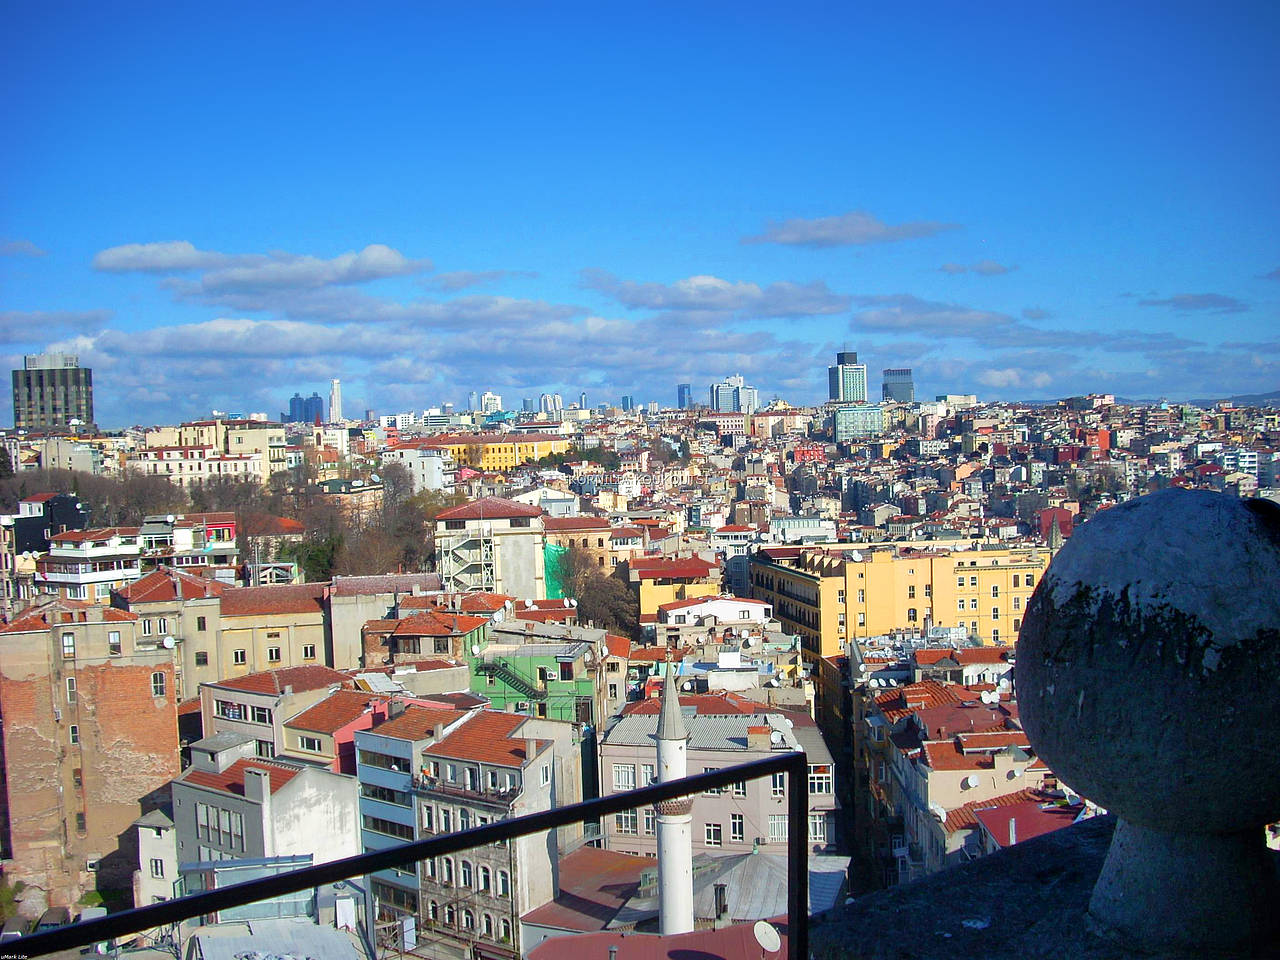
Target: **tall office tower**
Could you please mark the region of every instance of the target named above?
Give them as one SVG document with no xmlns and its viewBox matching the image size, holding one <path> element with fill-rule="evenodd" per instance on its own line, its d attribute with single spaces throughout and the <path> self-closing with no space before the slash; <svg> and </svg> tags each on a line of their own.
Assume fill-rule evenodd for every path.
<svg viewBox="0 0 1280 960">
<path fill-rule="evenodd" d="M 324 401 L 317 392 L 313 391 L 312 395 L 303 401 L 301 422 L 309 424 L 315 424 L 324 420 Z"/>
<path fill-rule="evenodd" d="M 524 413 L 537 412 L 537 407 L 533 398 L 525 397 L 522 402 L 522 407 Z"/>
<path fill-rule="evenodd" d="M 332 378 L 329 396 L 329 422 L 334 423 L 339 423 L 343 422 L 342 402 L 340 380 Z"/>
<path fill-rule="evenodd" d="M 563 411 L 563 399 L 561 395 L 557 393 L 551 394 L 540 394 L 539 405 L 540 412 L 551 415 L 557 415 Z"/>
<path fill-rule="evenodd" d="M 12 390 L 15 427 L 21 429 L 52 429 L 82 425 L 92 426 L 94 422 L 92 369 L 80 367 L 77 355 L 52 353 L 24 356 L 24 369 L 12 371 Z"/>
<path fill-rule="evenodd" d="M 583 410 L 587 409 L 587 395 L 585 391 L 580 392 L 578 407 Z"/>
<path fill-rule="evenodd" d="M 304 400 L 300 393 L 296 393 L 289 399 L 289 409 L 287 414 L 283 412 L 281 414 L 281 421 L 285 423 L 292 423 L 304 421 Z"/>
<path fill-rule="evenodd" d="M 634 407 L 634 398 L 630 395 L 623 395 L 621 398 L 621 407 L 622 411 L 627 412 L 631 411 Z"/>
<path fill-rule="evenodd" d="M 865 364 L 858 364 L 857 352 L 838 352 L 835 365 L 828 368 L 829 382 L 829 399 L 834 401 L 862 403 L 867 401 L 867 369 Z"/>
<path fill-rule="evenodd" d="M 758 406 L 758 393 L 756 388 L 745 384 L 744 378 L 740 375 L 729 376 L 725 381 L 711 385 L 709 389 L 709 398 L 711 410 L 719 412 L 740 412 L 748 414 L 754 413 Z"/>
<path fill-rule="evenodd" d="M 478 394 L 473 390 L 468 393 L 468 400 L 467 411 L 474 411 L 478 409 Z"/>
<path fill-rule="evenodd" d="M 680 383 L 677 387 L 677 405 L 679 409 L 688 409 L 692 408 L 692 391 L 691 384 L 687 383 Z"/>
<path fill-rule="evenodd" d="M 502 411 L 502 403 L 501 396 L 488 391 L 481 395 L 481 412 L 487 414 L 498 413 Z"/>
<path fill-rule="evenodd" d="M 887 401 L 906 403 L 914 403 L 914 388 L 911 368 L 901 368 L 899 369 L 884 369 L 882 375 L 882 400 Z"/>
</svg>

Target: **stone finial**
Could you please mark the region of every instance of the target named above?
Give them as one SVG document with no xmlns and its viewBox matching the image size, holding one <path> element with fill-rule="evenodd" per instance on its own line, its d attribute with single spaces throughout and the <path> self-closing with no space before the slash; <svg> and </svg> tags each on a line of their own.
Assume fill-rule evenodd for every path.
<svg viewBox="0 0 1280 960">
<path fill-rule="evenodd" d="M 1021 718 L 1033 747 L 1064 783 L 1118 816 L 1117 831 L 1090 902 L 1090 914 L 1101 932 L 1139 949 L 1181 949 L 1203 954 L 1255 951 L 1277 927 L 1275 868 L 1265 848 L 1262 826 L 1280 818 L 1280 727 L 1275 686 L 1280 670 L 1280 505 L 1212 493 L 1170 490 L 1130 501 L 1101 513 L 1077 530 L 1056 556 L 1031 599 L 1018 642 L 1016 671 Z"/>
</svg>

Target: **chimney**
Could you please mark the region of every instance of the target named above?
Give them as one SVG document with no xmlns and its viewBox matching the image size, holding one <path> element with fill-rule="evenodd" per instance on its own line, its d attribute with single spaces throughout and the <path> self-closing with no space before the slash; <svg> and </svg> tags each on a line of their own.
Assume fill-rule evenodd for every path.
<svg viewBox="0 0 1280 960">
<path fill-rule="evenodd" d="M 435 724 L 433 732 L 432 739 L 432 743 L 438 743 L 444 738 L 445 728 L 445 724 L 443 722 Z"/>
<path fill-rule="evenodd" d="M 747 728 L 747 747 L 749 751 L 767 751 L 771 749 L 771 741 L 772 727 L 766 725 L 752 725 Z"/>
<path fill-rule="evenodd" d="M 617 960 L 618 949 L 616 945 L 611 945 L 609 948 L 609 960 Z"/>
<path fill-rule="evenodd" d="M 1011 816 L 1008 824 L 1009 844 L 1011 846 L 1017 844 L 1016 827 L 1016 822 L 1015 817 Z"/>
<path fill-rule="evenodd" d="M 530 762 L 535 758 L 537 750 L 537 740 L 533 738 L 525 738 L 525 756 L 526 762 Z"/>
</svg>

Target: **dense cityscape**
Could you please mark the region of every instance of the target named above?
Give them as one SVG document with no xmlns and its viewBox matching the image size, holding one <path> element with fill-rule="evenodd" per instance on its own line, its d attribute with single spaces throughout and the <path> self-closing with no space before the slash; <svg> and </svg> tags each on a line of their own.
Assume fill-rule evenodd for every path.
<svg viewBox="0 0 1280 960">
<path fill-rule="evenodd" d="M 679 741 L 689 774 L 799 749 L 808 761 L 809 912 L 980 858 L 1103 812 L 1038 758 L 1019 721 L 1013 649 L 1029 600 L 1057 550 L 1096 515 L 1156 490 L 1182 488 L 1280 500 L 1280 409 L 1237 405 L 1125 404 L 1100 393 L 1031 406 L 956 395 L 916 398 L 910 368 L 870 372 L 853 351 L 839 351 L 827 371 L 828 401 L 816 407 L 769 401 L 736 373 L 705 387 L 673 383 L 672 403 L 524 397 L 517 408 L 492 391 L 453 406 L 347 418 L 336 378 L 325 396 L 294 394 L 279 417 L 214 412 L 205 420 L 100 433 L 94 426 L 93 374 L 72 355 L 30 355 L 12 377 L 16 426 L 2 436 L 0 712 L 4 718 L 3 858 L 20 915 L 160 902 L 185 893 L 633 789 L 662 779 L 664 745 Z M 699 796 L 678 816 L 637 808 L 581 827 L 369 876 L 367 900 L 327 888 L 273 902 L 270 913 L 374 934 L 377 943 L 443 957 L 544 956 L 544 939 L 649 930 L 674 937 L 733 928 L 786 913 L 787 782 L 778 776 Z M 133 943 L 170 947 L 208 932 L 196 925 L 152 930 Z M 684 893 L 656 873 L 683 850 L 692 884 Z M 325 945 L 326 955 L 362 955 L 356 936 Z"/>
</svg>

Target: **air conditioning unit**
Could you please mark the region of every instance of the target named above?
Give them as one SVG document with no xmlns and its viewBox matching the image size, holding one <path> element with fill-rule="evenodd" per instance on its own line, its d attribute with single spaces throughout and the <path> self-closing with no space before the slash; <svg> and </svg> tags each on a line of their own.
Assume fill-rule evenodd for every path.
<svg viewBox="0 0 1280 960">
<path fill-rule="evenodd" d="M 62 713 L 61 709 L 54 707 L 53 712 L 55 722 L 62 722 Z"/>
</svg>

